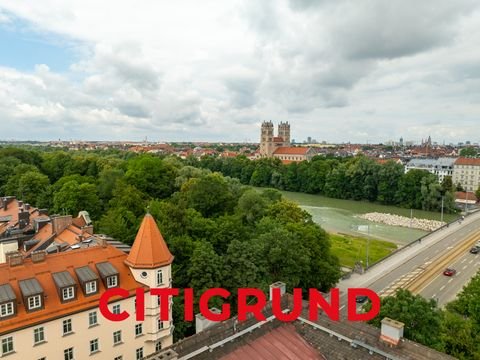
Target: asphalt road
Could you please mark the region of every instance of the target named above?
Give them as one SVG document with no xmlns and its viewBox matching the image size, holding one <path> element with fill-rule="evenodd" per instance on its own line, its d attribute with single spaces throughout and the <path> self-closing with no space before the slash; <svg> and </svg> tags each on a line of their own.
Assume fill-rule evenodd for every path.
<svg viewBox="0 0 480 360">
<path fill-rule="evenodd" d="M 431 298 L 437 301 L 439 306 L 443 306 L 447 303 L 455 299 L 456 295 L 461 291 L 463 287 L 477 272 L 480 268 L 480 254 L 473 255 L 466 251 L 459 259 L 449 266 L 457 270 L 457 273 L 451 277 L 444 276 L 441 272 L 419 293 L 427 299 Z"/>
<path fill-rule="evenodd" d="M 436 242 L 419 252 L 396 268 L 386 271 L 385 275 L 372 282 L 368 287 L 381 294 L 388 295 L 393 294 L 398 287 L 401 287 L 420 274 L 422 269 L 433 263 L 436 257 L 447 253 L 453 249 L 460 243 L 480 229 L 480 217 L 474 221 L 468 224 L 455 224 L 458 228 L 454 233 L 446 235 Z M 471 254 L 467 251 L 461 254 L 459 258 L 453 261 L 448 267 L 452 267 L 457 270 L 457 274 L 452 277 L 447 277 L 442 274 L 444 269 L 440 270 L 438 275 L 432 277 L 425 287 L 419 293 L 426 298 L 432 298 L 437 300 L 439 305 L 442 306 L 447 302 L 453 300 L 457 294 L 476 272 L 480 267 L 480 255 L 475 255 Z"/>
<path fill-rule="evenodd" d="M 480 229 L 480 213 L 471 216 L 473 222 L 466 221 L 461 224 L 456 223 L 444 231 L 432 234 L 436 238 L 430 241 L 428 246 L 420 247 L 413 255 L 406 257 L 397 265 L 381 264 L 369 270 L 366 274 L 344 281 L 343 290 L 347 287 L 367 287 L 382 295 L 394 294 L 396 289 L 403 286 L 421 273 L 422 269 L 433 263 L 436 257 L 446 254 L 456 247 Z M 457 269 L 457 274 L 451 278 L 443 275 L 443 268 L 437 275 L 433 277 L 419 293 L 426 298 L 437 300 L 440 306 L 454 299 L 458 293 L 463 287 L 480 268 L 480 255 L 469 254 L 468 250 L 449 266 Z M 342 291 L 341 302 L 342 308 L 346 303 L 346 293 Z"/>
</svg>

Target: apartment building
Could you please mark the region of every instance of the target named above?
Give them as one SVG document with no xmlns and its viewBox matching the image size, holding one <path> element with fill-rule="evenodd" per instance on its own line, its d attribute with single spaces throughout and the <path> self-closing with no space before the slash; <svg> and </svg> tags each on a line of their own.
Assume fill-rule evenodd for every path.
<svg viewBox="0 0 480 360">
<path fill-rule="evenodd" d="M 0 358 L 43 360 L 77 360 L 81 359 L 116 360 L 137 360 L 171 345 L 173 338 L 173 326 L 171 321 L 159 321 L 159 297 L 148 296 L 151 287 L 171 287 L 171 265 L 173 258 L 152 216 L 148 214 L 144 218 L 129 255 L 104 241 L 101 245 L 84 248 L 76 248 L 48 255 L 45 251 L 35 251 L 28 258 L 20 252 L 8 253 L 6 264 L 0 264 Z M 130 296 L 124 298 L 115 298 L 108 305 L 112 313 L 127 311 L 131 316 L 120 322 L 109 321 L 101 315 L 98 306 L 101 295 L 105 290 L 117 287 L 127 290 Z M 140 322 L 135 321 L 135 290 L 143 287 L 145 294 L 145 320 Z M 170 303 L 169 312 L 170 320 L 172 308 Z"/>
<path fill-rule="evenodd" d="M 435 159 L 431 158 L 423 159 L 411 159 L 405 166 L 405 173 L 411 170 L 415 169 L 424 170 L 429 172 L 437 176 L 439 182 L 442 182 L 446 176 L 453 176 L 454 165 L 456 158 L 443 157 Z"/>
<path fill-rule="evenodd" d="M 454 164 L 454 168 L 452 180 L 454 184 L 460 184 L 465 191 L 471 192 L 475 192 L 480 186 L 480 158 L 467 158 L 461 157 L 456 160 Z"/>
</svg>

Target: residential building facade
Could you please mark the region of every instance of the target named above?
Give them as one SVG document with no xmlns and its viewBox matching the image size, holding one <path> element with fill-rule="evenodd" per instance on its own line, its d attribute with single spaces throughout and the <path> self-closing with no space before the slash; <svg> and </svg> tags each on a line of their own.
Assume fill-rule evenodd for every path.
<svg viewBox="0 0 480 360">
<path fill-rule="evenodd" d="M 44 251 L 37 251 L 27 258 L 19 252 L 8 254 L 7 263 L 0 265 L 0 356 L 13 360 L 18 359 L 47 360 L 111 359 L 121 360 L 140 359 L 171 345 L 173 341 L 172 309 L 169 305 L 169 321 L 159 321 L 160 306 L 158 297 L 149 295 L 150 287 L 171 287 L 171 265 L 173 258 L 152 216 L 147 214 L 142 223 L 129 255 L 105 242 L 100 246 L 74 249 L 70 251 L 48 254 Z M 118 287 L 127 290 L 129 295 L 125 298 L 114 297 L 108 306 L 112 314 L 127 311 L 131 316 L 120 322 L 111 321 L 103 317 L 99 309 L 99 299 L 106 290 Z M 135 293 L 137 288 L 143 289 L 145 297 L 145 321 L 137 322 L 135 318 Z"/>
<path fill-rule="evenodd" d="M 470 192 L 475 192 L 480 186 L 480 158 L 468 158 L 460 157 L 455 161 L 453 175 L 452 180 L 454 184 L 460 184 L 465 191 Z"/>
<path fill-rule="evenodd" d="M 423 170 L 427 171 L 437 176 L 438 180 L 440 183 L 448 176 L 453 177 L 454 165 L 456 158 L 442 157 L 437 159 L 430 158 L 424 159 L 420 158 L 416 158 L 409 160 L 405 166 L 405 174 L 409 171 L 414 169 Z"/>
</svg>

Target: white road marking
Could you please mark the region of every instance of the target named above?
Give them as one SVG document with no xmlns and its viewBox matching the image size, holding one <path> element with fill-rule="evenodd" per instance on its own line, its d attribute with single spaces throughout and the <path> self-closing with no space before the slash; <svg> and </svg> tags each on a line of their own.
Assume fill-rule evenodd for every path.
<svg viewBox="0 0 480 360">
<path fill-rule="evenodd" d="M 442 291 L 445 287 L 447 285 L 444 285 L 438 290 Z"/>
<path fill-rule="evenodd" d="M 474 261 L 472 260 L 474 259 L 470 260 L 469 264 L 470 264 Z"/>
<path fill-rule="evenodd" d="M 425 257 L 427 258 L 424 258 L 425 261 L 429 259 L 429 256 Z"/>
<path fill-rule="evenodd" d="M 452 277 L 449 281 L 448 279 L 448 283 L 452 282 L 453 280 L 453 279 Z"/>
<path fill-rule="evenodd" d="M 460 275 L 461 273 L 461 271 L 457 272 L 457 275 Z"/>
<path fill-rule="evenodd" d="M 462 268 L 465 269 L 469 266 L 467 265 L 466 265 Z"/>
<path fill-rule="evenodd" d="M 339 310 L 342 310 L 345 306 L 346 305 L 342 305 Z"/>
<path fill-rule="evenodd" d="M 468 259 L 465 258 L 460 262 L 463 263 Z"/>
<path fill-rule="evenodd" d="M 448 249 L 446 250 L 449 250 L 453 248 L 454 248 L 454 246 L 450 246 L 446 248 Z M 437 249 L 437 251 L 438 251 L 438 250 Z"/>
<path fill-rule="evenodd" d="M 432 295 L 431 298 L 437 297 L 436 296 L 437 294 L 436 293 Z"/>
</svg>

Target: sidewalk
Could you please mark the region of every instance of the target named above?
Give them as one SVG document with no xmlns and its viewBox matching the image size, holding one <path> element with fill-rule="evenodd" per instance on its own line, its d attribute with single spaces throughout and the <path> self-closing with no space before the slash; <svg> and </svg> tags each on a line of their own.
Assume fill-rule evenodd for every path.
<svg viewBox="0 0 480 360">
<path fill-rule="evenodd" d="M 480 219 L 480 211 L 478 211 L 466 217 L 464 221 L 460 224 L 456 222 L 450 225 L 449 227 L 433 232 L 422 239 L 420 243 L 418 242 L 400 249 L 396 254 L 378 263 L 369 269 L 363 274 L 359 274 L 353 273 L 348 279 L 342 280 L 336 285 L 340 290 L 341 294 L 346 293 L 347 288 L 362 287 L 366 287 L 381 277 L 387 274 L 400 265 L 412 258 L 421 251 L 437 243 L 447 236 L 453 234 L 464 226 Z"/>
</svg>

